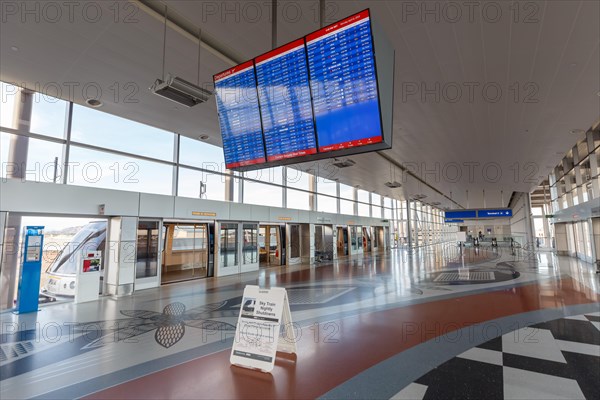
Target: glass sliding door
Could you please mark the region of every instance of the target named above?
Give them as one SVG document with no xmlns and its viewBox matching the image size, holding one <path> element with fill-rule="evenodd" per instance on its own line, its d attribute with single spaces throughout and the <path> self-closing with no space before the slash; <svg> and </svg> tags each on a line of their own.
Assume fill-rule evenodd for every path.
<svg viewBox="0 0 600 400">
<path fill-rule="evenodd" d="M 242 252 L 243 264 L 253 264 L 258 263 L 258 224 L 243 224 L 243 243 Z"/>
<path fill-rule="evenodd" d="M 220 231 L 220 246 L 219 261 L 220 267 L 224 268 L 238 266 L 238 223 L 222 223 Z"/>
<path fill-rule="evenodd" d="M 165 227 L 164 250 L 162 260 L 161 283 L 169 283 L 202 278 L 207 277 L 208 255 L 208 234 L 207 224 L 192 224 L 164 223 Z"/>
<path fill-rule="evenodd" d="M 160 242 L 161 222 L 157 220 L 139 220 L 137 230 L 135 290 L 138 290 L 158 286 L 158 270 L 160 251 Z"/>
</svg>

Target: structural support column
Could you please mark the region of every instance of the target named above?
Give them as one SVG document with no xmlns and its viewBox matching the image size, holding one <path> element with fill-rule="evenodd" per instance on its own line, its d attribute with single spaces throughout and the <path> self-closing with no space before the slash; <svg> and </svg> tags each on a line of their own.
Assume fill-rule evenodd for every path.
<svg viewBox="0 0 600 400">
<path fill-rule="evenodd" d="M 318 204 L 317 203 L 317 194 L 316 196 L 317 188 L 317 178 L 315 174 L 311 174 L 311 176 L 309 180 L 309 207 L 311 211 L 317 211 Z"/>
<path fill-rule="evenodd" d="M 4 238 L 2 265 L 0 277 L 0 309 L 9 309 L 13 307 L 13 302 L 17 294 L 18 279 L 19 249 L 21 234 L 21 216 L 8 213 L 6 220 L 6 234 Z M 7 178 L 21 179 L 25 181 L 28 153 L 29 137 L 20 135 L 11 135 L 8 158 Z M 21 132 L 30 132 L 31 119 L 34 93 L 26 89 L 20 89 L 15 99 L 15 107 L 13 117 L 13 127 Z"/>
<path fill-rule="evenodd" d="M 227 175 L 223 178 L 225 178 L 225 200 L 231 202 L 235 201 L 234 196 L 234 190 L 235 178 L 233 174 L 233 171 L 228 171 Z"/>
<path fill-rule="evenodd" d="M 406 200 L 407 218 L 407 233 L 406 231 L 408 247 L 409 251 L 412 251 L 412 234 L 411 223 L 412 225 L 411 218 L 411 204 L 410 200 Z"/>
</svg>

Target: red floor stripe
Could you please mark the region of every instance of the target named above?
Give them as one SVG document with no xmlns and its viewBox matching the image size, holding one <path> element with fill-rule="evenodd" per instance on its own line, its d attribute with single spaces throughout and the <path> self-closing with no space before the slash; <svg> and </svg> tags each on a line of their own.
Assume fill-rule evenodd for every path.
<svg viewBox="0 0 600 400">
<path fill-rule="evenodd" d="M 419 304 L 390 310 L 367 313 L 334 321 L 340 329 L 335 337 L 338 343 L 325 341 L 327 333 L 332 333 L 335 326 L 331 324 L 328 331 L 321 323 L 318 341 L 313 330 L 305 328 L 298 343 L 297 361 L 278 359 L 272 375 L 229 366 L 229 350 L 216 353 L 113 387 L 90 396 L 95 399 L 117 399 L 218 398 L 225 399 L 242 398 L 246 399 L 285 398 L 316 398 L 368 368 L 402 351 L 432 338 L 461 328 L 467 325 L 531 311 L 599 301 L 598 296 L 571 278 L 540 284 L 535 284 L 474 295 Z"/>
</svg>

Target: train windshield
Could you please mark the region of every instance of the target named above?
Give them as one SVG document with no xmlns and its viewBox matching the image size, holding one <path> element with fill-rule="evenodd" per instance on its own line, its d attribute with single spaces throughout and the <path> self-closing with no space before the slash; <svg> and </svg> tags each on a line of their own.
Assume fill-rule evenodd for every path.
<svg viewBox="0 0 600 400">
<path fill-rule="evenodd" d="M 105 242 L 107 223 L 104 221 L 92 222 L 82 228 L 62 250 L 55 260 L 48 269 L 48 273 L 69 274 L 75 274 L 77 270 L 77 265 L 80 259 L 80 254 L 84 251 L 91 251 L 102 250 Z"/>
</svg>

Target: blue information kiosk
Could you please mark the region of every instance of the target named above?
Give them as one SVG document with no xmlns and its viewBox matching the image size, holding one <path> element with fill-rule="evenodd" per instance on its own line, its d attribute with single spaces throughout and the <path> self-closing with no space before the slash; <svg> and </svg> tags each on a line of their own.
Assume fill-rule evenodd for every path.
<svg viewBox="0 0 600 400">
<path fill-rule="evenodd" d="M 42 262 L 43 238 L 44 226 L 26 226 L 24 232 L 24 244 L 22 256 L 23 261 L 19 281 L 17 302 L 15 310 L 18 314 L 38 311 L 40 285 Z"/>
</svg>

